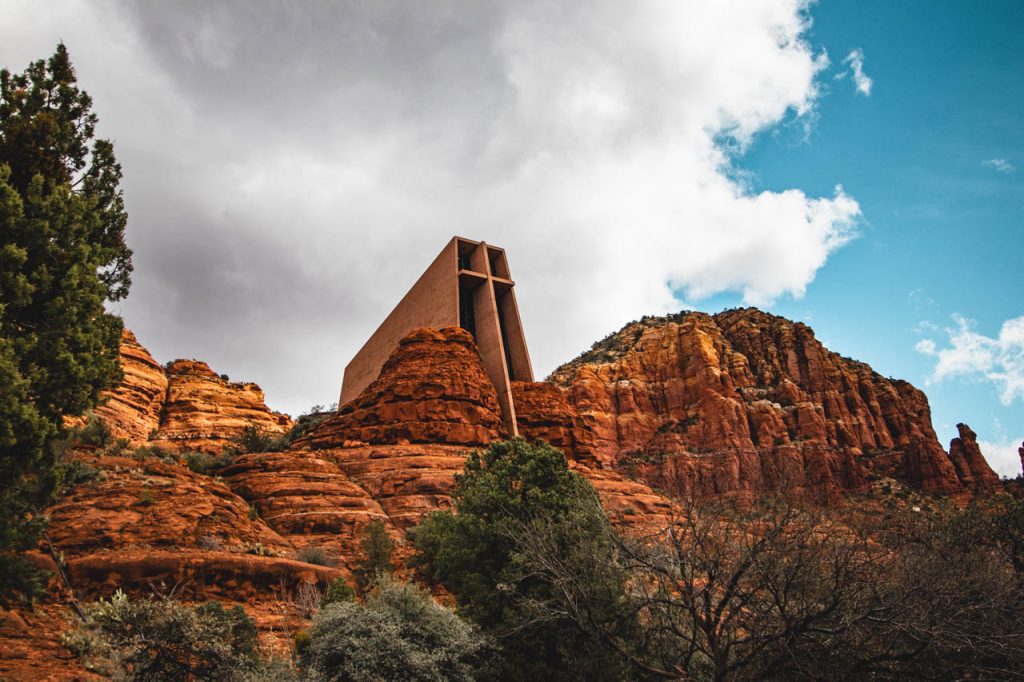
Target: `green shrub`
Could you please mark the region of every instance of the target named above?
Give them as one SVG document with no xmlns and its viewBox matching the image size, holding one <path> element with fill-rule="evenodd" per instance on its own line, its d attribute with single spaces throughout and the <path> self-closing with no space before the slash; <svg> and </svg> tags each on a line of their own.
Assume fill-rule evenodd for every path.
<svg viewBox="0 0 1024 682">
<path fill-rule="evenodd" d="M 309 678 L 326 682 L 356 682 L 384 680 L 434 681 L 441 680 L 478 680 L 481 663 L 486 652 L 486 640 L 475 628 L 432 600 L 428 594 L 417 587 L 384 579 L 376 592 L 361 605 L 351 601 L 331 603 L 323 607 L 306 635 L 296 642 L 302 668 Z"/>
<path fill-rule="evenodd" d="M 322 566 L 336 566 L 337 560 L 333 557 L 322 547 L 308 546 L 299 550 L 296 555 L 297 560 L 310 564 Z"/>
<path fill-rule="evenodd" d="M 148 490 L 144 490 L 140 495 L 139 499 L 139 503 L 144 506 L 150 506 L 154 504 L 155 500 L 154 496 L 152 492 Z"/>
<path fill-rule="evenodd" d="M 187 467 L 195 473 L 202 474 L 207 474 L 211 468 L 213 461 L 213 457 L 205 453 L 199 452 L 186 452 L 183 458 Z"/>
<path fill-rule="evenodd" d="M 291 430 L 287 434 L 286 439 L 289 444 L 294 442 L 312 431 L 325 420 L 333 416 L 337 413 L 337 404 L 326 407 L 322 405 L 313 405 L 308 413 L 301 415 L 297 418 Z"/>
<path fill-rule="evenodd" d="M 365 527 L 361 541 L 361 548 L 363 552 L 363 557 L 354 568 L 353 573 L 360 594 L 364 594 L 376 584 L 382 576 L 390 575 L 394 570 L 392 559 L 395 546 L 393 539 L 388 535 L 385 525 L 381 520 L 376 519 Z"/>
<path fill-rule="evenodd" d="M 606 537 L 607 522 L 593 489 L 581 476 L 570 470 L 563 452 L 545 443 L 530 444 L 520 438 L 512 441 L 492 443 L 487 449 L 470 454 L 452 492 L 456 513 L 445 511 L 432 513 L 408 533 L 417 551 L 411 562 L 424 576 L 447 587 L 457 598 L 459 611 L 502 642 L 502 678 L 527 679 L 622 679 L 615 653 L 555 613 L 536 618 L 531 605 L 548 601 L 561 588 L 532 579 L 519 568 L 517 540 L 523 526 L 542 521 L 557 539 L 552 554 L 557 557 L 571 554 L 594 555 Z M 603 592 L 612 603 L 621 595 L 622 585 L 601 575 Z"/>
<path fill-rule="evenodd" d="M 90 414 L 87 419 L 86 423 L 80 427 L 69 429 L 66 438 L 72 444 L 88 445 L 102 448 L 111 444 L 111 435 L 108 427 L 99 417 L 94 414 Z"/>
<path fill-rule="evenodd" d="M 263 666 L 257 654 L 257 631 L 252 621 L 238 605 L 227 610 L 215 601 L 192 608 L 167 599 L 151 599 L 131 600 L 119 589 L 110 600 L 101 600 L 87 609 L 88 622 L 65 638 L 65 643 L 82 658 L 90 669 L 118 679 L 160 682 L 197 679 L 202 680 L 245 680 L 257 675 Z"/>
<path fill-rule="evenodd" d="M 165 459 L 171 454 L 168 450 L 156 445 L 151 445 L 147 446 L 141 446 L 130 453 L 131 457 L 138 460 L 143 460 L 151 457 L 156 458 Z"/>
<path fill-rule="evenodd" d="M 238 453 L 250 453 L 273 452 L 287 449 L 288 445 L 287 437 L 272 433 L 263 428 L 251 425 L 244 428 L 242 432 L 232 440 Z"/>
<path fill-rule="evenodd" d="M 31 602 L 43 595 L 47 583 L 52 574 L 47 571 L 38 568 L 25 557 L 11 552 L 0 552 L 0 607 L 8 607 L 12 601 Z"/>
<path fill-rule="evenodd" d="M 333 603 L 350 602 L 355 600 L 356 594 L 353 589 L 343 577 L 339 577 L 332 582 L 328 587 L 322 601 L 323 605 Z"/>
<path fill-rule="evenodd" d="M 72 459 L 61 464 L 58 469 L 58 474 L 60 482 L 59 490 L 66 491 L 78 485 L 96 480 L 99 476 L 100 470 L 89 464 L 76 459 Z"/>
</svg>

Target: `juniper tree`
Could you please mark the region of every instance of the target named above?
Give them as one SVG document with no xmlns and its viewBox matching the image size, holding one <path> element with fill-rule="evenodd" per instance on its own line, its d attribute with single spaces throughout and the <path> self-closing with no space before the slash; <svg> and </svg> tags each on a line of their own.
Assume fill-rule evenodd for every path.
<svg viewBox="0 0 1024 682">
<path fill-rule="evenodd" d="M 57 486 L 57 462 L 48 444 L 61 432 L 63 415 L 79 415 L 96 405 L 100 391 L 120 380 L 118 349 L 122 320 L 105 310 L 104 303 L 124 298 L 130 285 L 131 253 L 123 238 L 127 218 L 120 187 L 121 173 L 110 140 L 93 139 L 97 120 L 89 94 L 79 89 L 67 50 L 62 43 L 48 60 L 35 61 L 21 74 L 0 70 L 0 550 L 21 549 L 34 544 L 40 527 L 39 511 Z M 11 576 L 10 566 L 0 568 L 0 581 Z"/>
</svg>

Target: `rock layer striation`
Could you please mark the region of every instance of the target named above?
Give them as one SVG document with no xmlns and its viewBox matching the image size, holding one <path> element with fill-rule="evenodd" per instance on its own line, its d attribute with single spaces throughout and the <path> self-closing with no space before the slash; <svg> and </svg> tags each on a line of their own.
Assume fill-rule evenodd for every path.
<svg viewBox="0 0 1024 682">
<path fill-rule="evenodd" d="M 337 415 L 327 420 L 308 436 L 296 442 L 297 447 L 320 448 L 338 446 L 348 443 L 379 444 L 426 443 L 470 446 L 483 445 L 503 436 L 497 394 L 486 373 L 471 334 L 461 328 L 448 327 L 441 329 L 418 328 L 403 339 L 384 365 L 378 377 L 354 400 L 343 406 Z"/>
<path fill-rule="evenodd" d="M 704 496 L 728 494 L 755 495 L 770 490 L 827 496 L 862 485 L 869 476 L 890 475 L 929 492 L 951 493 L 984 489 L 993 474 L 984 461 L 970 453 L 961 473 L 940 445 L 931 424 L 930 409 L 923 393 L 905 381 L 886 379 L 865 365 L 825 349 L 808 326 L 750 308 L 710 315 L 692 312 L 634 322 L 594 345 L 591 350 L 556 370 L 548 380 L 561 388 L 590 433 L 596 460 L 606 467 L 630 468 L 675 494 Z"/>
</svg>

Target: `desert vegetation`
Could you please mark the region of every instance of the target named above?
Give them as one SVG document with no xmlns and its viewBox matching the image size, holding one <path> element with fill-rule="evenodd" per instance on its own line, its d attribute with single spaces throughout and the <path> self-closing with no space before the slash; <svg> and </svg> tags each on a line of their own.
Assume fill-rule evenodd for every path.
<svg viewBox="0 0 1024 682">
<path fill-rule="evenodd" d="M 622 533 L 609 522 L 591 485 L 570 469 L 560 450 L 518 440 L 497 443 L 470 455 L 454 489 L 455 509 L 431 514 L 409 532 L 411 574 L 396 565 L 394 541 L 379 523 L 367 526 L 361 542 L 362 556 L 352 572 L 356 590 L 342 578 L 321 591 L 311 586 L 287 596 L 309 624 L 295 634 L 291 661 L 260 657 L 252 627 L 241 609 L 207 605 L 192 608 L 162 596 L 131 600 L 120 593 L 87 609 L 89 622 L 68 636 L 68 643 L 94 670 L 115 671 L 126 679 L 260 679 L 260 675 L 313 680 L 570 679 L 651 680 L 833 679 L 837 678 L 1010 679 L 1023 675 L 1024 645 L 1018 635 L 1024 628 L 1024 503 L 1008 496 L 994 496 L 965 508 L 937 499 L 929 509 L 879 498 L 823 507 L 773 499 L 745 505 L 680 501 L 669 523 Z M 242 677 L 216 677 L 229 667 Z M 312 550 L 299 558 L 315 561 Z"/>
</svg>

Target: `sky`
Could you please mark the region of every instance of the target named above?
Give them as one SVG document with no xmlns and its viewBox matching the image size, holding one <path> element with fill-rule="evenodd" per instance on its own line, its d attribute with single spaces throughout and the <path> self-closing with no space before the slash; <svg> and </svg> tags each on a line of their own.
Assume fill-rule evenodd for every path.
<svg viewBox="0 0 1024 682">
<path fill-rule="evenodd" d="M 1021 472 L 1016 450 L 1024 439 L 1024 45 L 1024 2 L 832 1 L 492 2 L 113 2 L 0 0 L 0 64 L 19 71 L 64 41 L 100 120 L 98 135 L 112 139 L 121 164 L 135 269 L 132 293 L 113 307 L 159 361 L 195 356 L 233 379 L 259 382 L 271 407 L 294 414 L 336 401 L 345 365 L 453 233 L 506 248 L 535 370 L 540 377 L 632 319 L 688 308 L 709 311 L 750 304 L 810 324 L 827 347 L 926 390 L 940 440 L 947 444 L 960 421 L 972 425 L 992 466 L 1004 476 Z"/>
</svg>

